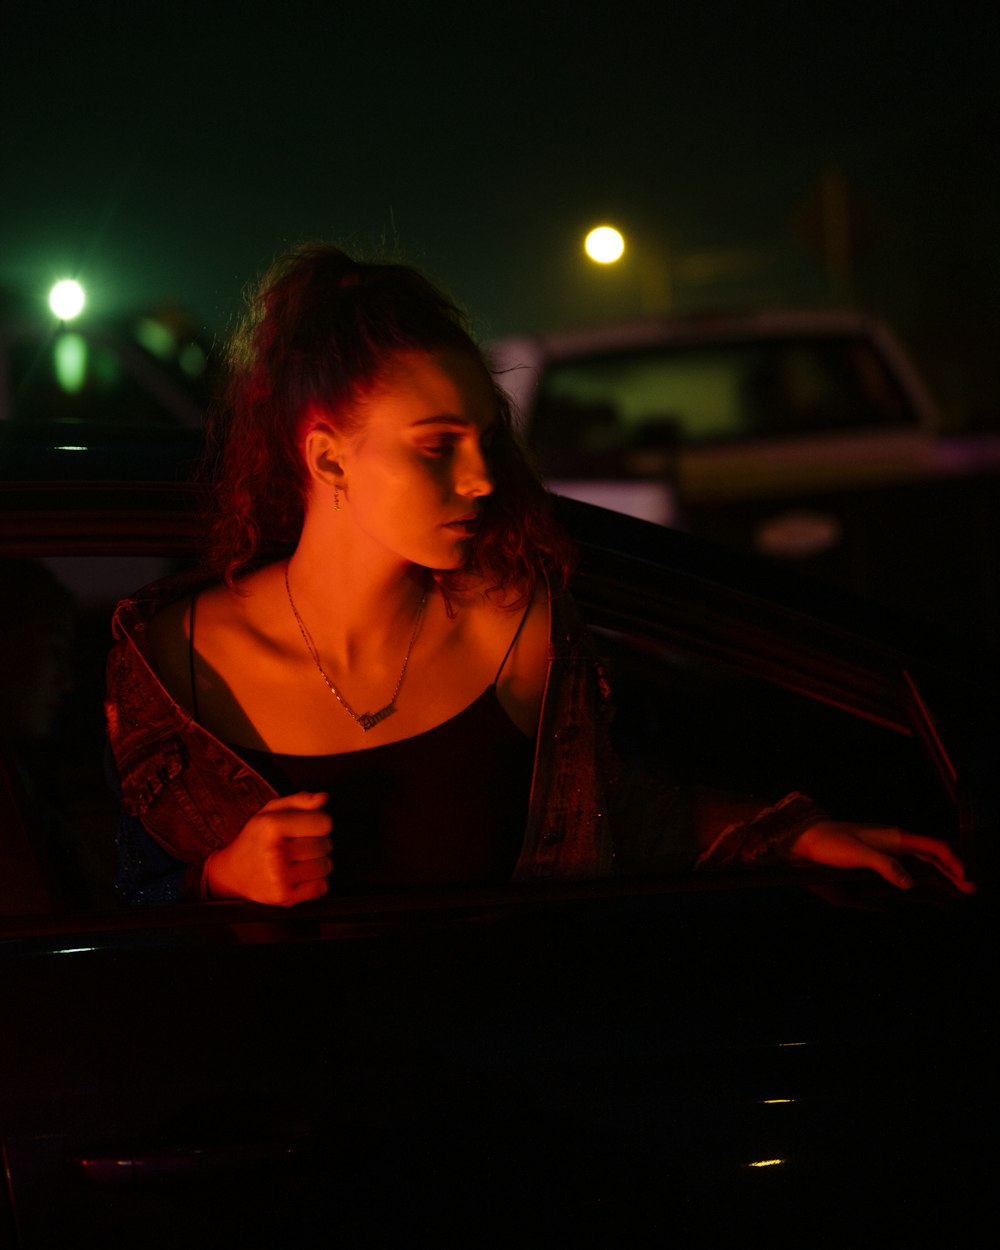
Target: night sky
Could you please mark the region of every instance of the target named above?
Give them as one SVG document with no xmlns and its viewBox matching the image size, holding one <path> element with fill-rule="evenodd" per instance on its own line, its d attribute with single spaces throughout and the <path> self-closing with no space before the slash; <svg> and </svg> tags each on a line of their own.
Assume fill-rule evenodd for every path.
<svg viewBox="0 0 1000 1250">
<path fill-rule="evenodd" d="M 671 310 L 822 304 L 836 295 L 889 317 L 912 346 L 957 418 L 989 423 L 1000 409 L 996 342 L 1000 333 L 998 47 L 990 6 L 979 3 L 632 3 L 398 4 L 282 3 L 18 3 L 2 0 L 0 83 L 3 141 L 0 282 L 16 300 L 43 298 L 52 278 L 76 273 L 87 285 L 95 318 L 174 300 L 212 336 L 224 330 L 239 307 L 241 288 L 284 245 L 311 236 L 367 250 L 383 242 L 436 276 L 469 307 L 483 336 L 635 315 L 650 307 L 649 272 L 666 267 Z M 857 246 L 848 291 L 831 292 L 808 204 L 830 170 L 847 179 Z M 610 218 L 632 244 L 622 267 L 602 271 L 582 258 L 584 229 Z"/>
</svg>

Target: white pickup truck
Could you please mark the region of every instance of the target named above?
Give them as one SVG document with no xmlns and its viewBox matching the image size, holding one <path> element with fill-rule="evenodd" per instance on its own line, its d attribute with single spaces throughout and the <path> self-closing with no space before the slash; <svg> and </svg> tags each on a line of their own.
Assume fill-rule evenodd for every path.
<svg viewBox="0 0 1000 1250">
<path fill-rule="evenodd" d="M 1000 561 L 1000 436 L 942 437 L 934 401 L 905 351 L 885 324 L 861 313 L 800 311 L 664 321 L 497 340 L 489 349 L 498 380 L 512 398 L 527 441 L 553 490 L 773 557 L 795 560 L 807 571 L 876 599 L 941 617 L 958 610 L 1000 615 L 996 569 Z"/>
</svg>

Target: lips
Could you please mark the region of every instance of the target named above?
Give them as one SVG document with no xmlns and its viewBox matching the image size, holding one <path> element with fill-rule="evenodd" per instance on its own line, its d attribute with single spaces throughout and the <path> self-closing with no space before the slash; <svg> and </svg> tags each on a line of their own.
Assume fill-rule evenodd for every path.
<svg viewBox="0 0 1000 1250">
<path fill-rule="evenodd" d="M 475 531 L 478 524 L 478 518 L 474 513 L 445 524 L 445 527 L 470 537 Z"/>
</svg>

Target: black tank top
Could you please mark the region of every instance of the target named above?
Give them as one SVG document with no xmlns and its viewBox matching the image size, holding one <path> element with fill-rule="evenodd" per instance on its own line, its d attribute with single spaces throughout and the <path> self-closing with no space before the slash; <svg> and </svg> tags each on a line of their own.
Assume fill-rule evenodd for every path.
<svg viewBox="0 0 1000 1250">
<path fill-rule="evenodd" d="M 512 722 L 498 702 L 495 685 L 490 686 L 469 706 L 449 720 L 414 737 L 362 750 L 323 756 L 290 756 L 238 746 L 230 747 L 282 794 L 304 791 L 328 791 L 332 829 L 335 890 L 411 885 L 500 883 L 510 879 L 523 839 L 533 763 L 533 744 Z"/>
<path fill-rule="evenodd" d="M 327 807 L 333 821 L 333 887 L 338 891 L 412 885 L 501 883 L 510 879 L 522 844 L 534 761 L 534 744 L 511 720 L 499 702 L 496 686 L 531 608 L 528 604 L 492 683 L 475 701 L 449 720 L 410 738 L 357 751 L 320 756 L 285 755 L 229 743 L 229 747 L 281 794 L 323 790 L 331 795 Z M 189 633 L 192 692 L 196 689 L 194 678 L 194 636 L 195 602 L 192 598 Z"/>
</svg>

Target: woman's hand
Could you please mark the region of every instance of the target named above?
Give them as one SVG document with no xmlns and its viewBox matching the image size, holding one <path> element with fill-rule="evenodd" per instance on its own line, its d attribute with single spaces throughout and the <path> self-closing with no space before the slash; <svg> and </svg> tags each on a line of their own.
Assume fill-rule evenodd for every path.
<svg viewBox="0 0 1000 1250">
<path fill-rule="evenodd" d="M 288 906 L 323 895 L 328 889 L 327 878 L 332 870 L 331 817 L 322 809 L 329 796 L 324 793 L 300 792 L 270 800 L 250 819 L 232 842 L 211 855 L 207 861 L 205 881 L 211 898 L 244 898 L 263 903 Z"/>
<path fill-rule="evenodd" d="M 977 886 L 965 879 L 963 867 L 951 848 L 941 840 L 908 833 L 897 828 L 831 820 L 824 820 L 812 825 L 790 845 L 790 858 L 845 868 L 869 868 L 877 872 L 893 885 L 903 889 L 912 888 L 914 881 L 897 857 L 909 855 L 932 865 L 957 888 L 964 893 L 974 893 Z"/>
</svg>

